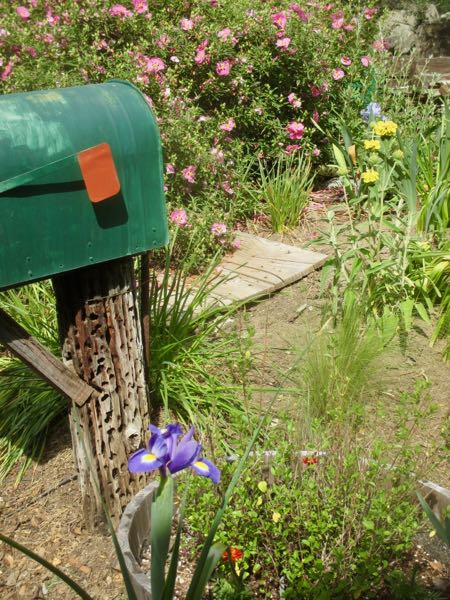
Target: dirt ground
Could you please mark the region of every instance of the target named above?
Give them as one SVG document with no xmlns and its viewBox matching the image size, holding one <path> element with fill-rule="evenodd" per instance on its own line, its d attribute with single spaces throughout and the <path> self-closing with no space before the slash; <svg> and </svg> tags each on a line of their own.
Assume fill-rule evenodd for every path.
<svg viewBox="0 0 450 600">
<path fill-rule="evenodd" d="M 72 458 L 70 435 L 66 424 L 61 424 L 53 434 L 49 447 L 41 463 L 27 473 L 19 486 L 14 487 L 14 476 L 7 478 L 0 490 L 0 531 L 24 544 L 59 567 L 81 584 L 97 600 L 112 600 L 125 598 L 120 574 L 110 538 L 106 530 L 89 533 L 83 528 L 79 499 L 78 484 Z M 248 320 L 255 329 L 254 336 L 256 363 L 252 377 L 262 385 L 278 385 L 282 378 L 282 371 L 293 361 L 292 344 L 301 345 L 320 323 L 321 301 L 318 295 L 318 273 L 313 273 L 301 281 L 286 288 L 248 309 Z M 450 488 L 450 469 L 444 443 L 436 450 L 436 440 L 442 441 L 450 407 L 450 367 L 441 361 L 441 345 L 429 349 L 427 338 L 419 328 L 411 333 L 406 355 L 395 344 L 383 367 L 386 394 L 412 389 L 416 380 L 425 378 L 431 382 L 430 395 L 437 410 L 428 418 L 426 428 L 416 432 L 417 438 L 429 463 L 428 479 Z M 63 583 L 28 558 L 0 543 L 0 599 L 5 600 L 22 600 L 41 599 L 56 600 L 77 598 Z M 416 551 L 416 560 L 426 581 L 437 589 L 445 590 L 450 579 L 450 556 L 438 545 L 430 548 L 426 534 Z M 317 224 L 314 217 L 308 220 L 307 225 L 282 241 L 298 244 L 314 237 Z M 256 230 L 263 235 L 269 235 L 263 225 L 257 225 Z"/>
</svg>

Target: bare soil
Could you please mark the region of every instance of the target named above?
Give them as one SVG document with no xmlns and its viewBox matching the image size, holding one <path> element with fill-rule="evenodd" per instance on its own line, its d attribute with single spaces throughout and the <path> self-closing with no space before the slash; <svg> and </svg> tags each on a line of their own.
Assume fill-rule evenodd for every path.
<svg viewBox="0 0 450 600">
<path fill-rule="evenodd" d="M 125 598 L 121 577 L 110 536 L 104 528 L 92 534 L 87 532 L 82 524 L 78 486 L 72 456 L 70 435 L 66 423 L 61 423 L 54 429 L 48 449 L 41 462 L 31 469 L 18 486 L 14 485 L 14 472 L 2 485 L 0 492 L 0 531 L 29 547 L 63 570 L 83 586 L 97 600 L 112 600 Z M 318 273 L 313 273 L 303 280 L 248 308 L 248 319 L 255 329 L 255 369 L 251 375 L 253 382 L 263 385 L 279 385 L 283 380 L 283 371 L 293 363 L 292 345 L 301 346 L 319 325 L 322 305 L 319 295 Z M 393 398 L 402 390 L 412 390 L 417 379 L 425 378 L 431 382 L 430 394 L 436 410 L 426 421 L 426 428 L 415 433 L 429 464 L 428 479 L 450 488 L 450 470 L 448 460 L 448 431 L 450 384 L 450 367 L 441 361 L 441 345 L 430 348 L 426 334 L 418 327 L 410 336 L 406 354 L 395 344 L 382 369 L 386 399 Z M 5 600 L 22 600 L 41 599 L 56 600 L 77 598 L 63 583 L 42 567 L 4 544 L 0 544 L 0 599 Z M 418 543 L 416 554 L 408 568 L 416 564 L 425 582 L 450 597 L 450 556 L 441 545 L 431 543 L 427 531 Z M 283 239 L 286 243 L 301 244 L 316 237 L 318 213 L 312 213 L 302 228 Z M 261 235 L 270 236 L 264 225 L 257 224 L 254 229 Z M 388 421 L 378 423 L 381 434 Z M 318 197 L 317 202 L 328 198 Z"/>
</svg>

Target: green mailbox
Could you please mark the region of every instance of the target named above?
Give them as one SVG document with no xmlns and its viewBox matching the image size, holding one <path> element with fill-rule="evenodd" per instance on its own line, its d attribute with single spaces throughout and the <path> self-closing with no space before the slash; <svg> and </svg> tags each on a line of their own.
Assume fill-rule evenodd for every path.
<svg viewBox="0 0 450 600">
<path fill-rule="evenodd" d="M 103 84 L 0 96 L 0 289 L 4 289 L 86 266 L 140 253 L 167 244 L 168 235 L 163 186 L 163 173 L 160 138 L 153 114 L 143 94 L 127 81 L 111 81 Z"/>
</svg>

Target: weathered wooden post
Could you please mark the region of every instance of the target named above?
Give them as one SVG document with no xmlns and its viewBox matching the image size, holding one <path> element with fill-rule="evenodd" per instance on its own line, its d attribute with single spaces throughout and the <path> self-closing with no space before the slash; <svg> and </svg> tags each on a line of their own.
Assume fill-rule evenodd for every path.
<svg viewBox="0 0 450 600">
<path fill-rule="evenodd" d="M 93 466 L 97 472 L 99 486 L 113 520 L 117 520 L 129 499 L 142 485 L 127 471 L 127 457 L 139 447 L 149 419 L 140 324 L 136 301 L 132 258 L 127 258 L 66 273 L 52 279 L 57 302 L 58 321 L 64 362 L 70 367 L 96 391 L 82 407 L 72 404 L 70 422 L 74 452 L 79 474 L 85 518 L 89 519 L 91 514 L 101 514 L 102 506 L 92 476 Z"/>
<path fill-rule="evenodd" d="M 38 346 L 0 314 L 0 338 L 14 352 L 44 376 L 53 386 L 71 399 L 70 419 L 75 458 L 80 480 L 83 510 L 87 524 L 93 525 L 102 517 L 104 501 L 114 522 L 118 521 L 123 508 L 143 482 L 127 471 L 127 458 L 146 438 L 149 419 L 141 325 L 135 291 L 135 276 L 132 256 L 163 245 L 167 242 L 167 226 L 164 203 L 161 149 L 155 120 L 143 95 L 128 82 L 113 81 L 105 84 L 5 96 L 0 98 L 0 118 L 5 141 L 0 150 L 0 238 L 4 241 L 0 258 L 0 290 L 51 276 L 56 297 L 63 361 L 60 368 L 39 348 L 39 362 L 31 357 Z M 74 373 L 86 384 L 78 386 L 73 381 Z"/>
</svg>

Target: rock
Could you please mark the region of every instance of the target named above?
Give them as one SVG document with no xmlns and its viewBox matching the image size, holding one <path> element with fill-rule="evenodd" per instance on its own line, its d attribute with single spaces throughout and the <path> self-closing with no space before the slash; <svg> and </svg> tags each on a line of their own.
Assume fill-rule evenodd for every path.
<svg viewBox="0 0 450 600">
<path fill-rule="evenodd" d="M 423 18 L 423 22 L 426 23 L 433 23 L 439 20 L 440 16 L 439 12 L 437 8 L 434 4 L 429 4 L 426 9 Z"/>
<path fill-rule="evenodd" d="M 417 40 L 416 29 L 418 25 L 418 20 L 417 15 L 414 11 L 398 10 L 392 10 L 387 16 L 382 25 L 383 36 L 396 51 L 400 54 L 408 54 L 416 46 Z"/>
<path fill-rule="evenodd" d="M 393 10 L 389 12 L 382 22 L 381 27 L 383 38 L 387 40 L 393 49 L 399 54 L 409 54 L 414 50 L 418 56 L 426 58 L 450 55 L 450 12 L 440 14 L 435 4 L 427 4 L 424 9 L 419 6 L 412 6 L 407 10 Z"/>
</svg>

